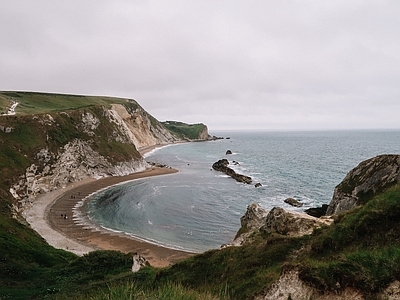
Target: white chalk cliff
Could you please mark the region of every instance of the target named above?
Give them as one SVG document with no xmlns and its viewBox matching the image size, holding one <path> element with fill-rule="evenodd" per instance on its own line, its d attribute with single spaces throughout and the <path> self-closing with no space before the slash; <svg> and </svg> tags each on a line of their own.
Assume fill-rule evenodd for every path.
<svg viewBox="0 0 400 300">
<path fill-rule="evenodd" d="M 109 176 L 121 176 L 144 170 L 148 166 L 146 162 L 140 155 L 137 150 L 143 147 L 173 143 L 180 140 L 170 132 L 159 122 L 147 113 L 144 109 L 137 105 L 131 105 L 113 104 L 110 109 L 102 107 L 92 110 L 80 110 L 78 115 L 79 121 L 72 117 L 70 112 L 61 112 L 53 114 L 34 115 L 32 121 L 48 132 L 61 126 L 57 120 L 67 121 L 72 120 L 70 125 L 76 130 L 83 133 L 86 138 L 78 137 L 69 140 L 56 149 L 47 147 L 38 149 L 34 155 L 32 163 L 9 190 L 17 201 L 13 208 L 19 213 L 26 205 L 32 204 L 38 194 L 48 192 L 65 186 L 69 183 L 78 181 L 88 178 L 99 178 Z M 124 159 L 102 155 L 99 150 L 100 139 L 104 139 L 104 132 L 99 131 L 101 125 L 109 131 L 107 143 L 117 143 L 134 146 L 129 153 L 124 155 Z"/>
</svg>

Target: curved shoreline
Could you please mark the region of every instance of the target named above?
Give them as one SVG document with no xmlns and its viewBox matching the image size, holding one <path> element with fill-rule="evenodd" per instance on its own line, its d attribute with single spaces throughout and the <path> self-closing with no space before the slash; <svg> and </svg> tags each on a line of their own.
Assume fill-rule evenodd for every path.
<svg viewBox="0 0 400 300">
<path fill-rule="evenodd" d="M 24 213 L 26 219 L 37 232 L 53 247 L 63 249 L 81 255 L 94 250 L 116 250 L 127 253 L 132 252 L 136 252 L 147 259 L 153 267 L 164 267 L 190 256 L 194 255 L 194 253 L 167 248 L 135 238 L 126 234 L 116 232 L 93 226 L 87 225 L 79 219 L 72 218 L 74 209 L 76 205 L 89 195 L 107 187 L 132 180 L 153 176 L 171 174 L 179 171 L 178 170 L 167 168 L 152 168 L 141 172 L 131 174 L 126 176 L 112 177 L 108 177 L 96 180 L 90 179 L 70 184 L 66 188 L 54 191 L 45 195 L 42 195 L 37 198 L 34 205 Z"/>
</svg>

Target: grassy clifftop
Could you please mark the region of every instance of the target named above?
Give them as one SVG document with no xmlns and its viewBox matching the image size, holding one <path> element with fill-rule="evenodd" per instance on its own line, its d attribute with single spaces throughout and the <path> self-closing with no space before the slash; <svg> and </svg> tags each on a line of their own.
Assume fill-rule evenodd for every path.
<svg viewBox="0 0 400 300">
<path fill-rule="evenodd" d="M 110 109 L 111 104 L 119 103 L 117 104 L 125 104 L 129 101 L 133 105 L 139 106 L 136 102 L 137 101 L 111 97 L 91 96 L 73 95 L 30 92 L 9 92 L 5 91 L 0 93 L 0 113 L 7 113 L 7 108 L 9 108 L 13 101 L 18 102 L 17 111 L 19 116 L 20 115 L 40 114 L 45 113 L 72 110 L 102 105 Z"/>
<path fill-rule="evenodd" d="M 161 123 L 169 130 L 174 133 L 178 136 L 183 139 L 195 140 L 198 139 L 206 139 L 201 137 L 203 132 L 208 130 L 207 129 L 206 125 L 199 123 L 201 124 L 188 124 L 180 122 L 174 121 L 166 121 Z"/>
</svg>

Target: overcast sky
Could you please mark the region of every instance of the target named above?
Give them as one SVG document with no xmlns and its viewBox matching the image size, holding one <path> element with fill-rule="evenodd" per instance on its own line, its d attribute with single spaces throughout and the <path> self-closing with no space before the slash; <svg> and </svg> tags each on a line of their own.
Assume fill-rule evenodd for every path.
<svg viewBox="0 0 400 300">
<path fill-rule="evenodd" d="M 400 1 L 339 0 L 331 1 L 260 1 L 205 1 L 171 0 L 167 1 L 115 0 L 0 0 L 0 90 L 16 90 L 111 96 L 133 98 L 151 114 L 160 120 L 178 120 L 190 123 L 202 122 L 208 125 L 210 131 L 224 129 L 294 129 L 298 130 L 400 128 Z"/>
</svg>

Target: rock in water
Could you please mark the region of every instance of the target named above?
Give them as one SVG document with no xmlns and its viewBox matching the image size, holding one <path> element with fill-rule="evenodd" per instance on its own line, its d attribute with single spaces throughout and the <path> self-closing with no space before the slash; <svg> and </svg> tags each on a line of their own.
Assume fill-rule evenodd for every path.
<svg viewBox="0 0 400 300">
<path fill-rule="evenodd" d="M 225 167 L 226 169 L 229 164 L 229 161 L 226 159 L 222 159 L 218 161 L 213 164 L 212 167 L 213 169 L 218 171 L 225 172 Z"/>
<path fill-rule="evenodd" d="M 226 155 L 228 155 L 232 154 L 232 151 L 231 150 L 227 150 L 226 153 Z"/>
<path fill-rule="evenodd" d="M 304 205 L 297 200 L 293 198 L 288 198 L 284 200 L 284 202 L 292 206 L 297 207 L 301 207 Z"/>
<path fill-rule="evenodd" d="M 333 196 L 326 213 L 328 215 L 337 214 L 344 211 L 349 210 L 359 205 L 364 204 L 378 194 L 399 182 L 400 182 L 400 155 L 380 155 L 362 162 L 348 173 L 341 183 L 335 187 Z"/>
<path fill-rule="evenodd" d="M 252 179 L 251 177 L 236 173 L 234 170 L 228 167 L 229 163 L 227 159 L 221 159 L 213 164 L 212 167 L 214 170 L 222 172 L 231 177 L 235 179 L 236 181 L 245 183 L 250 184 L 252 183 Z"/>
</svg>

